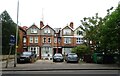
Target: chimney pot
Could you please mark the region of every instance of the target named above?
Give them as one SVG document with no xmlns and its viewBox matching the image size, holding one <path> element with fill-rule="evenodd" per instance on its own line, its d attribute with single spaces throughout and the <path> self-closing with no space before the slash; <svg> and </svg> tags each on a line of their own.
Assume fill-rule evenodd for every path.
<svg viewBox="0 0 120 76">
<path fill-rule="evenodd" d="M 72 26 L 74 26 L 72 21 L 71 23 L 70 21 L 70 26 L 73 30 L 74 27 Z"/>
<path fill-rule="evenodd" d="M 40 28 L 42 28 L 44 26 L 43 21 L 40 21 Z"/>
</svg>

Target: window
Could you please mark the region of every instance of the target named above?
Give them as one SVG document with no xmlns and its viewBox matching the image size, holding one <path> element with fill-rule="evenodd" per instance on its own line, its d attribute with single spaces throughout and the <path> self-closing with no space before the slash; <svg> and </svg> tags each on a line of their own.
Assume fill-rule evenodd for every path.
<svg viewBox="0 0 120 76">
<path fill-rule="evenodd" d="M 61 41 L 60 37 L 59 39 L 58 37 L 58 43 L 62 42 Z"/>
<path fill-rule="evenodd" d="M 51 43 L 51 38 L 48 38 L 48 43 Z"/>
<path fill-rule="evenodd" d="M 54 38 L 54 43 L 57 43 L 57 38 Z"/>
<path fill-rule="evenodd" d="M 64 29 L 63 32 L 64 35 L 70 35 L 71 34 L 71 30 L 69 29 Z"/>
<path fill-rule="evenodd" d="M 31 51 L 33 51 L 33 47 L 31 47 Z"/>
<path fill-rule="evenodd" d="M 46 38 L 43 38 L 43 43 L 46 43 Z"/>
<path fill-rule="evenodd" d="M 34 38 L 35 41 L 33 42 L 38 43 L 38 37 L 34 37 L 35 39 Z"/>
<path fill-rule="evenodd" d="M 56 35 L 57 34 L 53 35 L 56 36 Z"/>
<path fill-rule="evenodd" d="M 45 28 L 47 29 L 44 29 L 44 33 L 46 34 L 50 33 L 50 29 L 49 28 Z"/>
<path fill-rule="evenodd" d="M 83 35 L 83 32 L 78 30 L 77 33 L 77 35 Z"/>
<path fill-rule="evenodd" d="M 35 28 L 31 28 L 31 33 L 37 33 L 37 29 Z"/>
<path fill-rule="evenodd" d="M 82 44 L 83 43 L 83 39 L 81 38 L 77 38 L 76 43 L 78 44 Z"/>
<path fill-rule="evenodd" d="M 64 38 L 64 43 L 66 44 L 70 44 L 71 42 L 71 38 Z"/>
<path fill-rule="evenodd" d="M 26 43 L 26 38 L 24 36 L 23 41 L 23 43 Z"/>
<path fill-rule="evenodd" d="M 30 43 L 33 43 L 33 37 L 30 37 Z"/>
</svg>

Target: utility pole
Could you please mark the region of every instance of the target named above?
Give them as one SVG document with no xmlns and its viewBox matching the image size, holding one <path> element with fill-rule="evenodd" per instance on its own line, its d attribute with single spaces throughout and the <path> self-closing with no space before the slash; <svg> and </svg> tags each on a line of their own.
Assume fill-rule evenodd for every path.
<svg viewBox="0 0 120 76">
<path fill-rule="evenodd" d="M 58 53 L 58 33 L 56 33 L 57 39 L 57 52 L 55 53 Z"/>
<path fill-rule="evenodd" d="M 18 45 L 17 39 L 18 41 L 18 22 L 19 10 L 19 0 L 18 0 L 17 7 L 17 20 L 16 33 L 16 47 L 14 59 L 14 67 L 16 67 L 17 61 L 17 50 L 18 46 L 17 43 Z"/>
<path fill-rule="evenodd" d="M 44 9 L 42 7 L 42 20 L 44 23 L 44 11 L 43 13 Z"/>
</svg>

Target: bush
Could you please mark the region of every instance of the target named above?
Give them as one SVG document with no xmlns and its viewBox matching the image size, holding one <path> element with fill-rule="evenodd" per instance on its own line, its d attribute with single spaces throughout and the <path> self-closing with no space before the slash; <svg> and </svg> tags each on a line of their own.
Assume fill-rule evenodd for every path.
<svg viewBox="0 0 120 76">
<path fill-rule="evenodd" d="M 74 47 L 72 51 L 72 52 L 77 54 L 79 58 L 81 58 L 82 59 L 85 53 L 86 54 L 90 54 L 90 51 L 86 45 L 80 45 L 75 47 Z"/>
</svg>

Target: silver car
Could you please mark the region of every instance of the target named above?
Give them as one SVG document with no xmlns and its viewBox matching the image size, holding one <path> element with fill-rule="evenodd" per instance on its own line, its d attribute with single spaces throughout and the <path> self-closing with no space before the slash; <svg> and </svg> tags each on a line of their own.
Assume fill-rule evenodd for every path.
<svg viewBox="0 0 120 76">
<path fill-rule="evenodd" d="M 67 63 L 70 62 L 77 62 L 78 64 L 79 60 L 78 55 L 75 53 L 69 53 L 67 54 L 65 59 Z"/>
<path fill-rule="evenodd" d="M 64 58 L 62 54 L 61 53 L 57 53 L 55 54 L 54 54 L 53 58 L 53 62 L 63 62 L 64 60 Z"/>
</svg>

